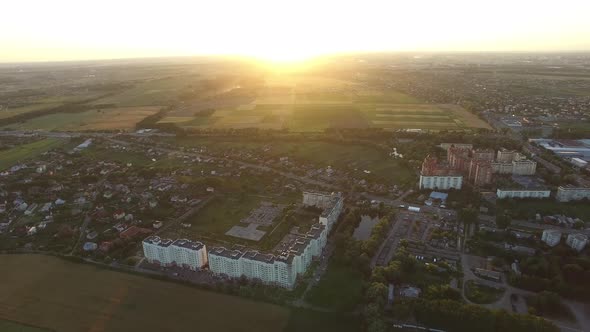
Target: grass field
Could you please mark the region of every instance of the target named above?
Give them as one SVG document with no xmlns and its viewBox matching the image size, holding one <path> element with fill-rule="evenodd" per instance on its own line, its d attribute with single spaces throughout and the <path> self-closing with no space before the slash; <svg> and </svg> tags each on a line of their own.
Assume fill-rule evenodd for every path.
<svg viewBox="0 0 590 332">
<path fill-rule="evenodd" d="M 359 303 L 362 297 L 363 285 L 363 281 L 360 272 L 347 267 L 338 266 L 334 263 L 330 263 L 326 272 L 318 284 L 313 287 L 306 297 L 307 301 L 314 305 L 325 307 L 340 311 L 348 311 L 353 310 L 355 306 Z"/>
<path fill-rule="evenodd" d="M 94 105 L 107 104 L 113 104 L 120 107 L 141 106 L 159 106 L 168 105 L 176 102 L 178 96 L 187 88 L 198 81 L 200 77 L 196 75 L 181 75 L 183 76 L 166 77 L 158 79 L 147 80 L 138 84 L 134 87 L 115 95 L 99 99 L 93 102 Z"/>
<path fill-rule="evenodd" d="M 62 103 L 42 103 L 38 104 L 34 104 L 25 106 L 5 109 L 0 110 L 0 119 L 8 118 L 17 115 L 37 111 L 44 110 L 56 107 L 63 105 Z"/>
<path fill-rule="evenodd" d="M 133 107 L 109 108 L 97 110 L 93 110 L 77 113 L 57 113 L 34 118 L 21 123 L 8 125 L 7 128 L 23 130 L 45 130 L 50 131 L 54 130 L 69 131 L 117 130 L 131 130 L 135 128 L 135 124 L 148 116 L 158 112 L 160 107 Z"/>
<path fill-rule="evenodd" d="M 415 180 L 414 170 L 404 165 L 398 160 L 394 160 L 385 153 L 373 147 L 362 145 L 332 143 L 319 141 L 308 141 L 303 144 L 299 142 L 280 141 L 276 142 L 257 142 L 241 140 L 223 140 L 209 139 L 179 138 L 174 142 L 182 146 L 205 146 L 212 149 L 221 150 L 260 150 L 264 148 L 270 148 L 270 155 L 277 157 L 287 156 L 299 160 L 308 161 L 321 166 L 332 166 L 345 165 L 352 168 L 356 168 L 359 174 L 364 170 L 369 170 L 374 175 L 397 184 L 410 183 Z"/>
<path fill-rule="evenodd" d="M 0 259 L 3 270 L 12 272 L 0 274 L 0 320 L 8 320 L 61 332 L 96 331 L 183 331 L 187 330 L 212 331 L 287 331 L 291 332 L 310 331 L 310 327 L 324 326 L 323 331 L 358 331 L 358 322 L 354 317 L 320 313 L 297 309 L 292 309 L 198 289 L 191 287 L 98 268 L 92 266 L 72 263 L 54 257 L 35 255 L 2 255 Z M 23 332 L 42 332 L 38 330 L 23 330 Z"/>
<path fill-rule="evenodd" d="M 474 128 L 491 128 L 486 122 L 457 105 L 439 105 L 412 103 L 413 99 L 396 99 L 397 103 L 389 103 L 381 104 L 377 101 L 373 103 L 345 102 L 334 97 L 313 95 L 318 99 L 309 99 L 307 95 L 304 103 L 286 104 L 269 103 L 265 104 L 256 104 L 252 110 L 252 105 L 247 109 L 238 107 L 218 109 L 214 114 L 208 117 L 198 117 L 188 113 L 183 115 L 174 113 L 160 121 L 172 123 L 185 128 L 250 128 L 273 129 L 287 128 L 291 131 L 298 132 L 318 132 L 330 128 L 366 128 L 403 129 L 460 130 Z"/>
<path fill-rule="evenodd" d="M 495 302 L 505 293 L 505 289 L 501 288 L 496 288 L 478 284 L 472 280 L 468 280 L 466 284 L 465 296 L 471 301 L 477 304 L 487 304 Z"/>
<path fill-rule="evenodd" d="M 21 162 L 57 147 L 65 143 L 63 140 L 52 138 L 47 138 L 35 142 L 23 145 L 4 151 L 0 151 L 0 170 L 3 170 L 12 166 L 17 163 Z"/>
</svg>

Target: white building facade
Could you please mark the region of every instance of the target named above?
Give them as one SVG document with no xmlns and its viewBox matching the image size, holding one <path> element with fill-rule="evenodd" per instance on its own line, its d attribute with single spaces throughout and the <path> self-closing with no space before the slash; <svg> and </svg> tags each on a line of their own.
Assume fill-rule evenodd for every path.
<svg viewBox="0 0 590 332">
<path fill-rule="evenodd" d="M 162 239 L 157 236 L 150 236 L 142 241 L 144 255 L 148 262 L 165 266 L 170 266 L 175 265 L 185 267 L 195 271 L 200 269 L 207 264 L 207 253 L 206 246 L 200 242 L 196 242 L 184 239 L 173 241 L 169 239 Z"/>
<path fill-rule="evenodd" d="M 578 187 L 569 187 L 559 186 L 556 195 L 556 200 L 560 202 L 566 202 L 579 200 L 586 199 L 590 199 L 590 188 Z"/>
<path fill-rule="evenodd" d="M 453 176 L 436 176 L 420 175 L 419 186 L 420 189 L 436 189 L 440 190 L 457 189 L 462 189 L 463 176 L 459 175 Z"/>
<path fill-rule="evenodd" d="M 557 245 L 561 241 L 561 237 L 562 233 L 557 230 L 547 229 L 543 231 L 541 240 L 547 244 L 548 246 L 553 247 Z"/>
<path fill-rule="evenodd" d="M 569 234 L 566 240 L 566 244 L 573 249 L 579 252 L 583 250 L 587 244 L 588 242 L 588 238 L 586 235 L 580 234 Z"/>
<path fill-rule="evenodd" d="M 514 198 L 537 198 L 541 199 L 550 197 L 550 190 L 542 189 L 537 190 L 513 189 L 497 189 L 497 199 Z"/>
</svg>

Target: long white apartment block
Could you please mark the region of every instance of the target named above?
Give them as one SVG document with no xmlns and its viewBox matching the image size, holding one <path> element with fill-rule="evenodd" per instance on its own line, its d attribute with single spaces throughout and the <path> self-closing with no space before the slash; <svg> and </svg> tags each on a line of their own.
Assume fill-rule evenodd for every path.
<svg viewBox="0 0 590 332">
<path fill-rule="evenodd" d="M 300 234 L 294 239 L 287 243 L 285 248 L 278 254 L 263 253 L 253 250 L 240 251 L 217 247 L 209 249 L 202 243 L 183 239 L 174 241 L 153 236 L 146 238 L 143 242 L 144 255 L 149 262 L 156 263 L 166 266 L 175 265 L 197 270 L 208 264 L 210 271 L 217 275 L 222 275 L 232 278 L 239 278 L 243 277 L 253 280 L 257 280 L 265 284 L 281 286 L 289 289 L 293 287 L 298 276 L 304 273 L 310 265 L 315 257 L 320 256 L 326 244 L 329 231 L 337 221 L 343 208 L 343 199 L 341 194 L 331 194 L 304 192 L 303 197 L 304 205 L 320 207 L 323 211 L 318 219 L 318 223 L 311 226 L 307 233 Z"/>
<path fill-rule="evenodd" d="M 157 236 L 151 236 L 143 240 L 143 247 L 144 255 L 149 262 L 159 264 L 163 266 L 170 266 L 175 265 L 180 266 L 194 270 L 199 270 L 208 263 L 206 246 L 199 242 L 192 241 L 185 239 L 179 239 L 174 241 L 170 239 L 162 239 Z"/>
</svg>

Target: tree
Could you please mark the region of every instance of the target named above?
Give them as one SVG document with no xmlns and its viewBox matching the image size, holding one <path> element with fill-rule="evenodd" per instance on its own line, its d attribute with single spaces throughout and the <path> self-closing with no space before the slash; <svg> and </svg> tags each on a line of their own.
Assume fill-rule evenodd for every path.
<svg viewBox="0 0 590 332">
<path fill-rule="evenodd" d="M 510 226 L 512 220 L 510 216 L 508 214 L 504 213 L 500 213 L 496 215 L 496 226 L 501 229 L 505 229 Z"/>
<path fill-rule="evenodd" d="M 471 226 L 473 224 L 477 222 L 478 216 L 478 212 L 476 209 L 469 207 L 471 208 L 464 208 L 460 210 L 458 216 L 458 220 L 464 224 L 464 230 L 465 234 L 468 234 L 468 230 Z"/>
<path fill-rule="evenodd" d="M 388 289 L 386 285 L 377 282 L 373 282 L 369 287 L 366 292 L 365 296 L 367 303 L 372 303 L 377 304 L 381 309 L 385 306 Z"/>
</svg>

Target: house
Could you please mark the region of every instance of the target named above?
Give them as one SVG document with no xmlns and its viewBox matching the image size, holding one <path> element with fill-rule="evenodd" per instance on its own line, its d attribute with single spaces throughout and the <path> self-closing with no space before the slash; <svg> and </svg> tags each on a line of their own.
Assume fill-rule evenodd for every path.
<svg viewBox="0 0 590 332">
<path fill-rule="evenodd" d="M 113 245 L 112 242 L 108 241 L 103 241 L 99 246 L 99 250 L 105 253 L 109 252 L 112 248 Z"/>
<path fill-rule="evenodd" d="M 119 220 L 124 218 L 125 216 L 125 212 L 122 210 L 118 210 L 113 214 L 113 218 L 116 220 Z"/>
<path fill-rule="evenodd" d="M 152 233 L 152 230 L 135 226 L 132 226 L 120 233 L 120 238 L 127 240 L 129 240 L 135 238 L 139 236 L 144 236 L 148 235 Z"/>
</svg>

